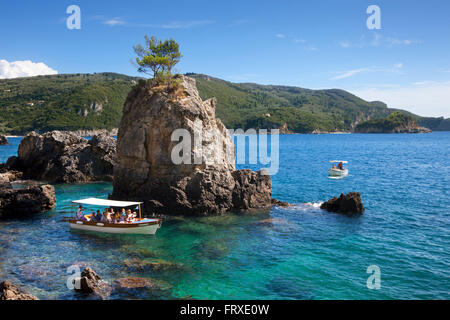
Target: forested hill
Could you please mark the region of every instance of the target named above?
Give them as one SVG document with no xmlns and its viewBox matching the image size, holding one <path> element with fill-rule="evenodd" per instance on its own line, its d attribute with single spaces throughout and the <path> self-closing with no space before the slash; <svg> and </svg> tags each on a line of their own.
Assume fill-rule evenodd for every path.
<svg viewBox="0 0 450 320">
<path fill-rule="evenodd" d="M 197 79 L 197 86 L 203 99 L 216 97 L 218 101 L 217 114 L 228 128 L 283 128 L 283 132 L 296 132 L 353 131 L 356 125 L 367 120 L 381 119 L 398 110 L 388 108 L 383 102 L 367 102 L 345 91 L 337 89 L 327 90 L 313 90 L 284 86 L 269 86 L 247 83 L 237 84 L 200 74 L 187 74 Z M 62 130 L 95 129 L 109 129 L 118 127 L 121 116 L 123 104 L 129 91 L 139 78 L 113 73 L 100 73 L 96 74 L 67 74 L 0 80 L 0 133 L 15 134 L 23 134 L 32 130 L 47 131 L 58 129 Z M 450 130 L 450 119 L 436 118 L 423 118 L 412 115 L 419 124 L 434 130 Z"/>
<path fill-rule="evenodd" d="M 91 129 L 110 129 L 118 126 L 121 116 L 123 104 L 128 93 L 138 79 L 120 74 L 110 73 L 99 73 L 97 74 L 65 74 L 0 80 L 0 132 L 14 134 L 22 134 L 33 130 L 48 131 L 57 129 L 64 130 Z"/>
<path fill-rule="evenodd" d="M 380 101 L 368 102 L 346 91 L 337 89 L 323 90 L 313 90 L 296 87 L 269 85 L 261 85 L 250 83 L 232 83 L 205 75 L 195 74 L 187 74 L 197 79 L 197 86 L 203 100 L 214 96 L 218 99 L 217 116 L 223 120 L 227 127 L 236 128 L 282 128 L 289 131 L 301 133 L 311 132 L 352 131 L 359 123 L 375 119 L 383 119 L 399 109 L 388 108 L 386 104 Z M 423 118 L 405 111 L 400 111 L 413 117 L 420 125 L 435 130 L 450 130 L 450 119 L 436 118 Z"/>
</svg>

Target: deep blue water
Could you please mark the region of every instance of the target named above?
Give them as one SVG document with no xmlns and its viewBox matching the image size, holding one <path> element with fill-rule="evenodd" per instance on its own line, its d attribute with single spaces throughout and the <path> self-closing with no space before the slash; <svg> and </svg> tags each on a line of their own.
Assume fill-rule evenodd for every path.
<svg viewBox="0 0 450 320">
<path fill-rule="evenodd" d="M 160 296 L 142 293 L 137 298 L 156 298 L 190 297 L 210 299 L 450 299 L 450 147 L 450 131 L 431 134 L 388 135 L 285 135 L 280 137 L 280 171 L 272 177 L 274 198 L 297 204 L 289 209 L 275 208 L 268 212 L 243 215 L 233 214 L 216 217 L 189 219 L 178 218 L 164 221 L 163 226 L 155 236 L 103 235 L 71 231 L 62 218 L 73 213 L 71 200 L 88 196 L 105 197 L 112 189 L 109 183 L 56 186 L 57 206 L 54 210 L 23 220 L 0 221 L 0 279 L 10 279 L 42 298 L 80 299 L 66 288 L 66 268 L 74 263 L 92 266 L 107 282 L 125 276 L 151 277 L 163 283 L 166 289 Z M 361 217 L 351 218 L 318 210 L 317 204 L 343 192 L 360 191 L 366 211 Z M 179 264 L 177 269 L 156 272 L 127 269 L 124 260 L 132 258 L 147 260 L 161 259 Z M 350 176 L 336 181 L 327 177 L 328 161 L 334 159 L 349 160 Z M 381 289 L 368 290 L 366 268 L 371 265 L 377 265 L 381 271 Z M 20 138 L 10 138 L 12 145 L 0 147 L 0 162 L 16 153 Z M 135 298 L 128 293 L 112 297 Z"/>
</svg>

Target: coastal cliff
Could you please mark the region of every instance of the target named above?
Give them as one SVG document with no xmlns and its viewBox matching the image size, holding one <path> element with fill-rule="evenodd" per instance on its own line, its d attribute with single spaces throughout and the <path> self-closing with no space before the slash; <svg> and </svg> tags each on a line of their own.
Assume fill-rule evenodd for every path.
<svg viewBox="0 0 450 320">
<path fill-rule="evenodd" d="M 355 133 L 429 133 L 432 131 L 427 128 L 419 126 L 417 122 L 410 116 L 404 114 L 400 112 L 394 112 L 384 119 L 377 119 L 364 122 L 357 125 L 355 129 Z"/>
<path fill-rule="evenodd" d="M 117 163 L 114 169 L 113 199 L 130 200 L 144 200 L 147 213 L 190 215 L 205 215 L 218 214 L 233 210 L 257 208 L 269 208 L 271 204 L 271 180 L 269 175 L 248 170 L 236 171 L 234 163 L 235 155 L 234 145 L 231 137 L 221 120 L 215 117 L 216 99 L 201 100 L 194 79 L 184 76 L 178 76 L 172 85 L 160 85 L 149 82 L 136 87 L 131 91 L 124 105 L 123 114 L 118 133 L 117 150 Z M 185 142 L 190 147 L 188 151 L 173 149 L 181 142 Z M 174 155 L 183 157 L 183 162 L 174 164 Z M 173 139 L 172 134 L 177 130 L 185 136 Z"/>
</svg>

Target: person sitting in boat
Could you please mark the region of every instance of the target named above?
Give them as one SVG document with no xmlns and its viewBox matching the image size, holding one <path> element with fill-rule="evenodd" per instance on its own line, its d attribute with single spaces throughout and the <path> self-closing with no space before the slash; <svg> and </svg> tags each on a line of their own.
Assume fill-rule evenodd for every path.
<svg viewBox="0 0 450 320">
<path fill-rule="evenodd" d="M 79 205 L 79 207 L 76 214 L 76 219 L 82 221 L 87 221 L 86 217 L 84 215 L 82 205 Z"/>
<path fill-rule="evenodd" d="M 129 208 L 126 212 L 126 214 L 125 221 L 128 222 L 133 222 L 134 220 L 135 214 L 134 216 L 130 209 Z"/>
<path fill-rule="evenodd" d="M 97 210 L 97 211 L 94 217 L 95 219 L 95 221 L 100 222 L 101 222 L 102 218 L 102 213 L 101 215 L 100 210 Z"/>
<path fill-rule="evenodd" d="M 124 222 L 124 218 L 123 220 L 122 216 L 119 211 L 117 211 L 114 218 L 114 223 L 122 223 Z"/>
<path fill-rule="evenodd" d="M 332 165 L 332 169 L 336 169 L 336 167 L 334 163 Z"/>
<path fill-rule="evenodd" d="M 339 170 L 344 170 L 343 167 L 343 163 L 341 162 L 339 162 L 338 167 Z"/>
<path fill-rule="evenodd" d="M 101 222 L 106 223 L 111 223 L 111 219 L 110 219 L 108 210 L 105 210 L 105 211 L 102 216 Z"/>
</svg>

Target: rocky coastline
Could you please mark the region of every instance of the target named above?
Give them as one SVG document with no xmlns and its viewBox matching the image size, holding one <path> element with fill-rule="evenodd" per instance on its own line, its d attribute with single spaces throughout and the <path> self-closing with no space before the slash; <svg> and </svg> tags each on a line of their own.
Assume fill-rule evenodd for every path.
<svg viewBox="0 0 450 320">
<path fill-rule="evenodd" d="M 32 132 L 22 139 L 18 149 L 18 157 L 14 156 L 9 158 L 5 166 L 6 170 L 10 170 L 21 172 L 23 179 L 28 179 L 53 183 L 74 183 L 94 181 L 111 181 L 115 162 L 115 154 L 116 142 L 114 138 L 104 132 L 94 136 L 89 140 L 72 133 L 57 131 L 52 131 L 42 135 Z"/>
</svg>

